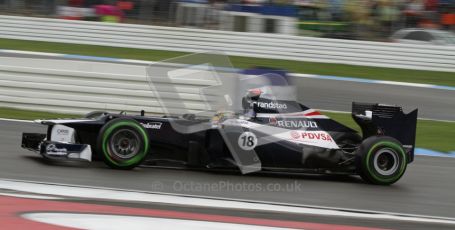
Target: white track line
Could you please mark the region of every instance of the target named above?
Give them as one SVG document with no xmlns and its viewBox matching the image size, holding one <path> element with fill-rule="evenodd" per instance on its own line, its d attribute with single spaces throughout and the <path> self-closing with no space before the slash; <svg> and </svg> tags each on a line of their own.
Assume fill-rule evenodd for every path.
<svg viewBox="0 0 455 230">
<path fill-rule="evenodd" d="M 26 55 L 44 56 L 45 57 L 59 57 L 65 54 L 53 53 L 45 52 L 41 52 L 27 51 L 17 50 L 1 49 L 0 52 L 1 53 L 19 54 Z"/>
<path fill-rule="evenodd" d="M 0 118 L 0 121 L 6 121 L 19 122 L 30 123 L 34 123 L 34 121 L 30 120 L 13 119 L 5 118 Z M 316 110 L 324 112 L 338 113 L 345 114 L 349 114 L 352 112 L 344 111 L 330 110 L 318 109 L 314 109 Z M 451 120 L 444 120 L 436 119 L 422 118 L 418 118 L 418 120 L 435 121 L 441 122 L 445 122 L 454 123 L 455 121 Z"/>
<path fill-rule="evenodd" d="M 331 80 L 346 81 L 361 83 L 368 83 L 388 85 L 393 85 L 402 86 L 423 88 L 445 90 L 455 90 L 455 87 L 449 86 L 418 83 L 404 82 L 394 81 L 380 80 L 357 78 L 348 77 L 326 76 L 321 76 L 314 74 L 291 73 L 288 75 L 296 77 Z M 119 63 L 149 65 L 157 62 L 141 60 L 133 59 L 126 59 L 105 57 L 101 57 L 85 55 L 70 54 L 52 53 L 42 52 L 26 51 L 16 50 L 0 49 L 0 53 L 11 54 L 31 55 L 34 56 L 49 57 L 68 58 L 79 59 L 83 61 L 115 62 Z"/>
<path fill-rule="evenodd" d="M 0 121 L 10 121 L 15 122 L 30 123 L 34 123 L 34 121 L 30 120 L 24 120 L 16 119 L 0 118 Z"/>
<path fill-rule="evenodd" d="M 34 221 L 60 226 L 77 229 L 117 230 L 131 229 L 138 230 L 165 230 L 174 229 L 197 230 L 229 230 L 233 229 L 238 230 L 288 230 L 291 228 L 281 228 L 246 224 L 228 223 L 209 221 L 191 220 L 171 218 L 134 216 L 122 215 L 95 214 L 85 213 L 52 213 L 40 212 L 38 213 L 26 213 L 21 216 L 27 219 Z"/>
<path fill-rule="evenodd" d="M 332 80 L 349 82 L 374 84 L 391 85 L 400 86 L 413 87 L 430 89 L 441 90 L 455 90 L 455 87 L 452 86 L 438 85 L 419 83 L 405 82 L 393 81 L 381 80 L 369 79 L 350 77 L 327 76 L 321 75 L 309 74 L 293 73 L 288 74 L 293 77 L 307 78 L 323 80 Z"/>
<path fill-rule="evenodd" d="M 349 114 L 352 112 L 346 111 L 329 110 L 319 109 L 314 109 L 316 110 L 324 112 L 337 113 L 345 114 Z M 432 121 L 443 122 L 447 122 L 451 123 L 455 122 L 454 120 L 446 120 L 436 119 L 422 118 L 418 118 L 418 120 Z"/>
<path fill-rule="evenodd" d="M 11 193 L 4 193 L 0 192 L 0 196 L 11 196 L 21 198 L 39 199 L 54 200 L 59 200 L 64 198 L 50 196 L 40 195 L 25 194 Z"/>
<path fill-rule="evenodd" d="M 445 224 L 455 225 L 455 218 L 416 215 L 408 214 L 380 212 L 375 211 L 337 208 L 317 206 L 300 206 L 292 204 L 267 202 L 263 201 L 241 200 L 211 197 L 195 196 L 181 194 L 159 193 L 155 193 L 142 191 L 126 190 L 107 188 L 82 186 L 59 184 L 52 184 L 40 182 L 20 181 L 16 180 L 0 179 L 0 188 L 18 191 L 27 192 L 32 191 L 38 194 L 53 195 L 102 200 L 112 200 L 132 202 L 144 202 L 188 206 L 192 206 L 210 208 L 222 208 L 249 211 L 265 211 L 286 213 L 331 216 L 356 218 L 375 219 L 414 222 L 419 222 Z"/>
</svg>

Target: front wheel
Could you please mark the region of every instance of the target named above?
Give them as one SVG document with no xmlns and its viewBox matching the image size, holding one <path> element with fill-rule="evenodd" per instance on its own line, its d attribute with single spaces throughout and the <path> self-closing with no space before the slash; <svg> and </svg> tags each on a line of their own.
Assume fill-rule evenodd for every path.
<svg viewBox="0 0 455 230">
<path fill-rule="evenodd" d="M 98 148 L 103 160 L 109 167 L 117 169 L 131 169 L 139 165 L 146 157 L 149 151 L 149 138 L 145 129 L 135 120 L 119 118 L 108 122 L 100 131 L 98 138 Z"/>
<path fill-rule="evenodd" d="M 406 170 L 407 162 L 406 155 L 401 143 L 392 137 L 384 136 L 373 136 L 364 140 L 357 151 L 357 157 L 356 162 L 359 175 L 366 181 L 370 183 L 382 185 L 389 185 L 394 183 L 400 179 Z"/>
</svg>

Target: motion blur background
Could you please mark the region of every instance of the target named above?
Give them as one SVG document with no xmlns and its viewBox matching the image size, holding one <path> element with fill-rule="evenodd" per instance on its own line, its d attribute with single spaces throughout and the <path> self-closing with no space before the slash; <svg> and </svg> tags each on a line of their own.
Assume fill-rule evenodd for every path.
<svg viewBox="0 0 455 230">
<path fill-rule="evenodd" d="M 1 199 L 5 194 L 26 192 L 62 195 L 60 189 L 41 190 L 43 183 L 58 184 L 81 202 L 80 194 L 105 194 L 98 191 L 80 192 L 74 187 L 101 186 L 126 191 L 135 191 L 134 195 L 121 195 L 135 200 L 120 199 L 128 207 L 140 207 L 207 213 L 271 219 L 292 220 L 393 229 L 455 229 L 455 185 L 453 181 L 455 157 L 455 0 L 304 0 L 248 1 L 104 0 L 0 0 L 0 206 L 16 210 L 18 201 Z M 271 178 L 261 175 L 236 175 L 177 170 L 141 168 L 137 170 L 116 172 L 94 162 L 89 165 L 51 164 L 30 152 L 20 148 L 21 132 L 45 133 L 45 127 L 24 120 L 60 118 L 78 118 L 91 111 L 125 112 L 135 114 L 142 110 L 152 115 L 162 114 L 162 108 L 146 77 L 151 63 L 168 60 L 173 63 L 180 57 L 214 50 L 230 57 L 228 63 L 240 72 L 249 68 L 264 67 L 285 70 L 298 87 L 297 100 L 360 132 L 349 112 L 353 101 L 401 105 L 406 113 L 419 108 L 417 128 L 416 159 L 405 175 L 396 185 L 383 187 L 365 185 L 357 178 L 322 177 L 286 175 Z M 254 204 L 286 204 L 286 209 L 298 207 L 321 207 L 336 211 L 347 210 L 349 215 L 302 214 L 291 216 L 274 208 L 272 213 L 259 209 L 248 212 L 214 205 L 203 208 L 201 200 L 195 205 L 180 205 L 182 194 L 186 197 L 208 197 L 247 202 L 241 205 L 249 209 Z M 302 184 L 302 190 L 286 191 L 176 191 L 174 181 L 210 185 L 225 181 L 237 184 L 262 185 L 275 184 L 282 187 L 297 182 Z M 181 91 L 169 98 L 184 101 L 190 109 L 199 110 L 203 102 L 199 88 L 209 86 L 207 81 L 190 82 L 182 78 L 172 84 Z M 175 194 L 167 204 L 161 197 L 159 202 L 139 200 L 138 192 Z M 1 219 L 10 217 L 0 212 L 2 229 L 17 223 Z M 38 187 L 26 187 L 24 181 L 38 182 Z M 6 179 L 23 181 L 16 188 Z M 212 57 L 195 64 L 214 63 Z M 169 90 L 165 81 L 160 86 L 159 90 Z M 390 213 L 377 217 L 368 213 Z M 24 200 L 22 206 L 30 206 L 30 200 Z M 131 229 L 131 216 L 125 225 Z M 90 202 L 102 203 L 95 196 Z M 84 224 L 82 219 L 71 223 Z M 65 204 L 65 208 L 70 209 L 75 206 Z M 46 207 L 40 204 L 38 212 Z"/>
<path fill-rule="evenodd" d="M 170 0 L 54 0 L 0 0 L 0 13 L 7 15 L 21 15 L 57 18 L 77 20 L 102 21 L 116 23 L 125 23 L 172 26 L 247 32 L 255 32 L 276 33 L 320 37 L 381 41 L 392 41 L 391 35 L 398 30 L 405 28 L 419 28 L 455 31 L 455 0 L 284 0 L 251 0 L 247 1 L 233 0 L 188 0 L 184 1 Z M 455 43 L 455 39 L 452 34 L 447 34 L 447 43 Z M 417 40 L 425 40 L 425 35 L 421 34 Z"/>
</svg>

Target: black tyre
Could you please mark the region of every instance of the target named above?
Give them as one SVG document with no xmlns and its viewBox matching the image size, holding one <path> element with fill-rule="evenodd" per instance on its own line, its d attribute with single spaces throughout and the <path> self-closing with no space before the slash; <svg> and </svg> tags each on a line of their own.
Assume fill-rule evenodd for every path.
<svg viewBox="0 0 455 230">
<path fill-rule="evenodd" d="M 364 140 L 357 151 L 356 167 L 360 176 L 367 182 L 380 185 L 389 185 L 394 183 L 400 179 L 406 170 L 407 162 L 406 155 L 401 143 L 392 137 L 382 136 L 373 136 Z"/>
<path fill-rule="evenodd" d="M 104 125 L 98 136 L 98 150 L 103 160 L 109 167 L 117 169 L 131 169 L 139 165 L 146 157 L 149 151 L 149 138 L 145 129 L 135 120 L 119 118 L 111 121 Z"/>
</svg>

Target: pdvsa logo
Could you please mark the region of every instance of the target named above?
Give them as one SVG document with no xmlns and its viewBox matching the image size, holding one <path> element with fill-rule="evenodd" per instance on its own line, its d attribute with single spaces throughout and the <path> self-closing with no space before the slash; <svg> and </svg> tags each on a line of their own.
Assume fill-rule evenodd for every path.
<svg viewBox="0 0 455 230">
<path fill-rule="evenodd" d="M 302 139 L 316 140 L 320 140 L 333 142 L 333 140 L 330 135 L 323 133 L 304 132 L 303 132 L 302 133 Z"/>
<path fill-rule="evenodd" d="M 290 134 L 293 139 L 299 139 L 301 135 L 300 134 L 299 132 L 295 131 L 291 131 Z"/>
<path fill-rule="evenodd" d="M 329 134 L 320 132 L 297 131 L 291 131 L 290 134 L 293 139 L 306 141 L 322 141 L 333 142 L 333 140 L 331 136 Z"/>
</svg>

